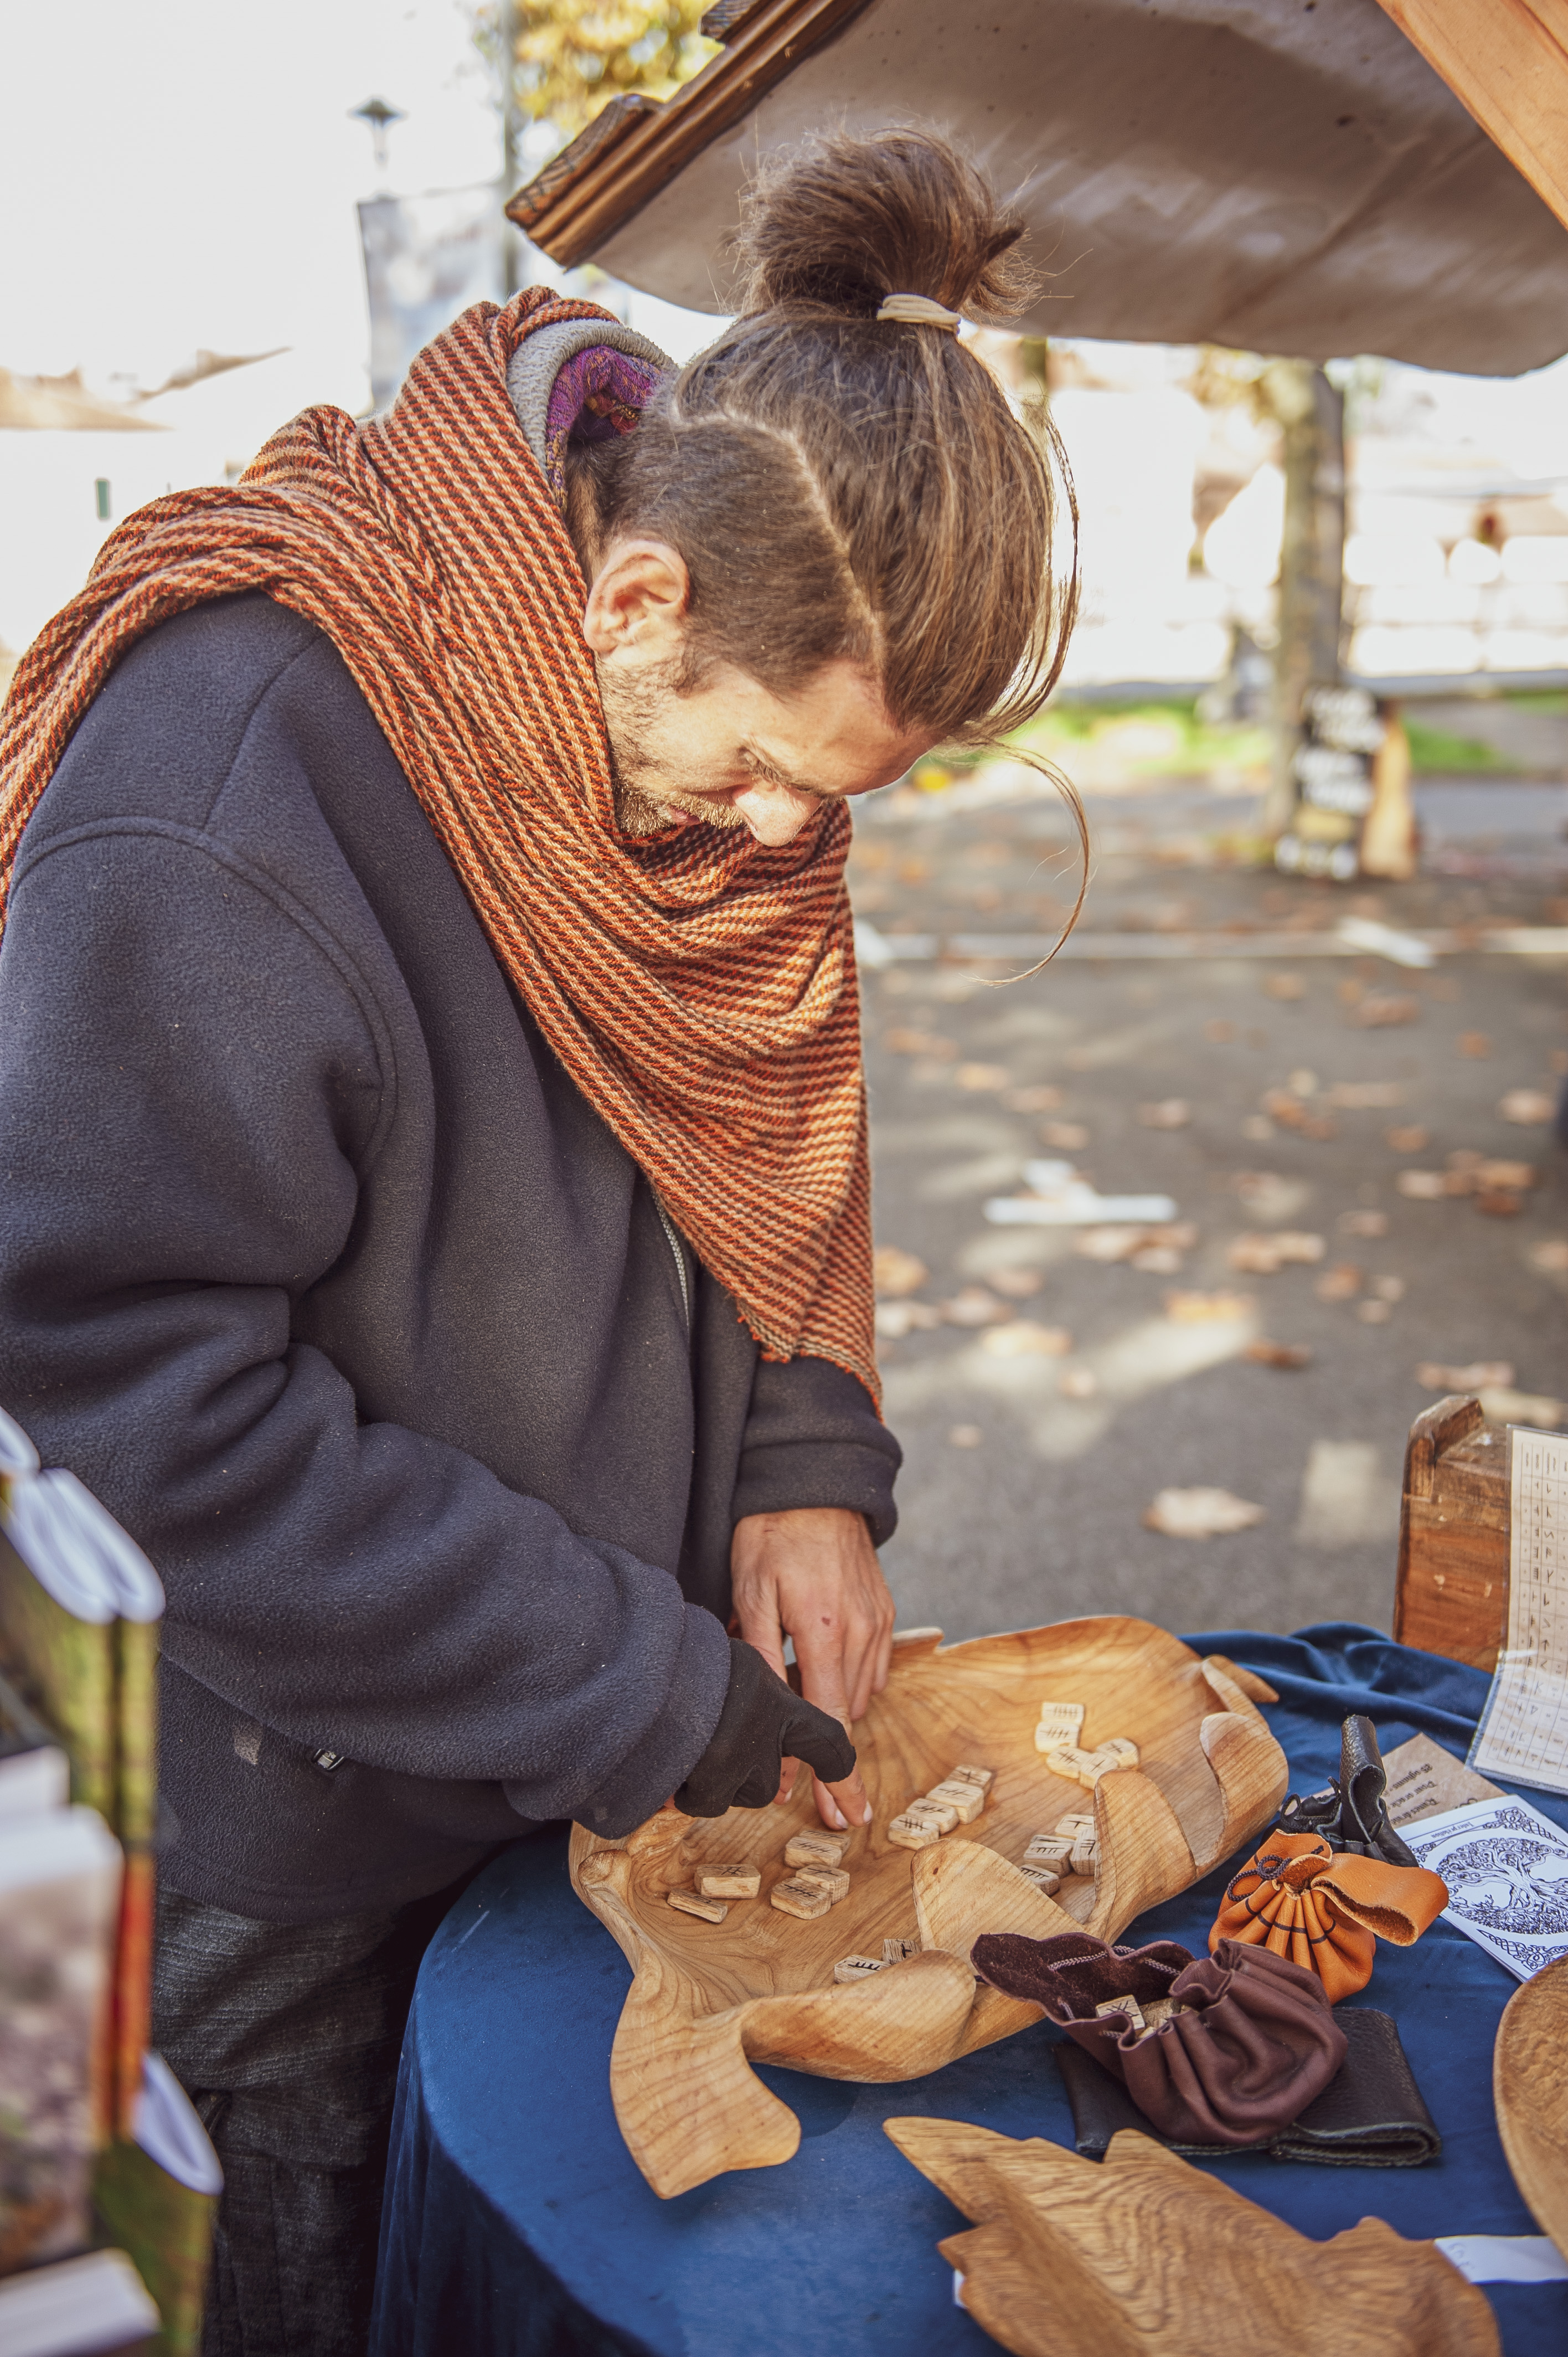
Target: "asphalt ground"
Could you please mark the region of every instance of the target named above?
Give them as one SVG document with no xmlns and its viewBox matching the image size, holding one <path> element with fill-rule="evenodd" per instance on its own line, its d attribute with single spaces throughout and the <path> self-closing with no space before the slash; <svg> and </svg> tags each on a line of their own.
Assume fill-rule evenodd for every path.
<svg viewBox="0 0 1568 2357">
<path fill-rule="evenodd" d="M 1568 1238 L 1568 1159 L 1543 1122 L 1521 1127 L 1498 1110 L 1509 1090 L 1557 1094 L 1568 1060 L 1568 960 L 1457 953 L 1420 974 L 1368 956 L 1061 961 L 1024 980 L 1013 965 L 901 961 L 863 974 L 878 1242 L 917 1255 L 929 1274 L 910 1297 L 929 1314 L 979 1284 L 997 1295 L 995 1327 L 942 1323 L 881 1342 L 887 1417 L 905 1448 L 900 1530 L 883 1555 L 903 1625 L 937 1624 L 953 1638 L 1088 1612 L 1126 1610 L 1176 1630 L 1240 1624 L 1281 1631 L 1336 1617 L 1391 1625 L 1402 1467 L 1410 1421 L 1436 1394 L 1416 1377 L 1423 1363 L 1508 1362 L 1516 1392 L 1568 1399 L 1564 1272 L 1536 1265 Z M 1407 885 L 1372 888 L 1291 880 L 1233 856 L 1256 805 L 1186 784 L 1096 799 L 1086 931 L 1323 933 L 1352 912 L 1405 928 L 1561 922 L 1568 913 L 1563 791 L 1480 780 L 1434 788 L 1427 873 Z M 859 807 L 851 874 L 857 914 L 884 934 L 1050 931 L 1070 905 L 1074 855 L 1060 807 L 1047 799 L 966 809 L 903 789 Z M 1083 1258 L 1073 1231 L 991 1225 L 984 1203 L 1020 1191 L 1028 1158 L 1066 1158 L 1104 1193 L 1166 1193 L 1197 1240 L 1149 1268 Z M 1535 1166 L 1518 1211 L 1483 1211 L 1473 1196 L 1411 1200 L 1396 1185 L 1402 1169 L 1441 1171 L 1464 1151 Z M 1215 1485 L 1264 1512 L 1257 1526 L 1202 1540 L 1165 1535 L 1142 1521 L 1157 1491 Z M 1325 1258 L 1268 1275 L 1238 1274 L 1229 1254 L 1239 1236 L 1287 1230 L 1322 1236 Z M 1260 1364 L 1242 1354 L 1258 1337 L 1311 1351 L 1300 1369 Z M 1139 1108 L 1176 1098 L 1190 1109 L 1181 1127 L 1148 1127 Z M 1398 1105 L 1334 1104 L 1335 1090 L 1378 1082 Z M 1285 1092 L 1286 1124 L 1262 1110 L 1270 1091 Z"/>
</svg>

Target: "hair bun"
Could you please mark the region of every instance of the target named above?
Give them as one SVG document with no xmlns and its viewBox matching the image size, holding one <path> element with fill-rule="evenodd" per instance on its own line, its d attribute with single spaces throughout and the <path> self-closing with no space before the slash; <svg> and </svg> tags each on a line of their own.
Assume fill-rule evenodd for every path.
<svg viewBox="0 0 1568 2357">
<path fill-rule="evenodd" d="M 970 317 L 1010 317 L 1025 307 L 1040 282 L 1015 252 L 1025 228 L 1019 216 L 1001 205 L 981 174 L 945 140 L 933 134 L 893 129 L 862 136 L 844 135 L 821 138 L 766 166 L 745 195 L 736 245 L 739 308 L 746 317 L 775 307 L 800 307 L 870 318 L 890 293 L 918 294 Z"/>
</svg>

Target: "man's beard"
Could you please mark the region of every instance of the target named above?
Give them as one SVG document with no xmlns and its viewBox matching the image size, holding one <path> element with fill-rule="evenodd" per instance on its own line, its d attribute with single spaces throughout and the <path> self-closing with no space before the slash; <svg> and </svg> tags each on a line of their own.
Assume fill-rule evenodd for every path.
<svg viewBox="0 0 1568 2357">
<path fill-rule="evenodd" d="M 640 749 L 680 694 L 684 681 L 684 667 L 677 660 L 628 679 L 598 664 L 598 684 L 606 717 L 615 813 L 618 826 L 627 835 L 642 836 L 662 832 L 682 814 L 725 830 L 745 825 L 744 817 L 722 798 L 690 795 L 655 784 L 661 775 L 659 764 Z"/>
</svg>

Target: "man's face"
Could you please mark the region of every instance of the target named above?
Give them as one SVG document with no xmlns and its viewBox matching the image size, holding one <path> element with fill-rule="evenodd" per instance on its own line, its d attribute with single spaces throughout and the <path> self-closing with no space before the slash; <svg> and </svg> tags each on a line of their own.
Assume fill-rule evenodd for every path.
<svg viewBox="0 0 1568 2357">
<path fill-rule="evenodd" d="M 786 696 L 777 695 L 736 667 L 716 664 L 695 687 L 681 692 L 687 579 L 679 555 L 656 543 L 614 547 L 596 575 L 585 617 L 585 634 L 595 654 L 612 758 L 618 819 L 627 833 L 648 834 L 677 823 L 746 828 L 762 845 L 782 845 L 793 839 L 821 802 L 870 791 L 893 782 L 931 747 L 929 736 L 899 730 L 887 717 L 873 680 L 847 661 L 831 662 Z"/>
</svg>

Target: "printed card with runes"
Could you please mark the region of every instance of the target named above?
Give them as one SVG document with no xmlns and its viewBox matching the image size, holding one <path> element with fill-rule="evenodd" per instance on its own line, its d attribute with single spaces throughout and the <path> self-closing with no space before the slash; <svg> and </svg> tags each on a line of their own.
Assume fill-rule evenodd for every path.
<svg viewBox="0 0 1568 2357">
<path fill-rule="evenodd" d="M 1568 1437 L 1516 1427 L 1511 1429 L 1509 1590 L 1508 1643 L 1499 1657 L 1490 1695 L 1468 1762 L 1471 1768 L 1556 1792 L 1568 1792 Z"/>
</svg>

